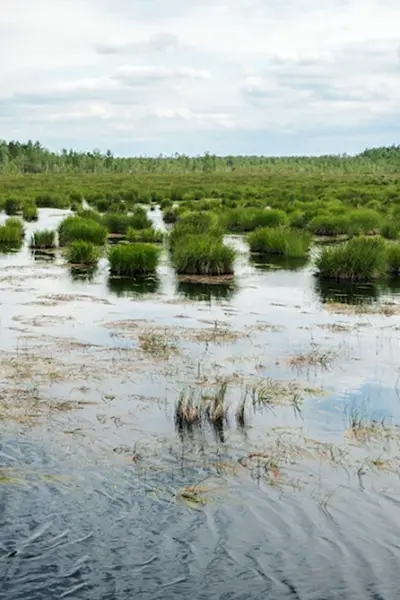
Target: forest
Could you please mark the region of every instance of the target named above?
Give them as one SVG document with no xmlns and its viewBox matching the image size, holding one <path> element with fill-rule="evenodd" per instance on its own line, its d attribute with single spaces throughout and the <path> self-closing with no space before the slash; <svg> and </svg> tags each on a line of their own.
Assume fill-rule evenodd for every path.
<svg viewBox="0 0 400 600">
<path fill-rule="evenodd" d="M 228 156 L 222 157 L 206 152 L 201 156 L 193 157 L 176 153 L 172 156 L 160 155 L 156 157 L 115 157 L 110 149 L 103 153 L 98 149 L 88 152 L 78 152 L 71 149 L 64 149 L 59 153 L 52 152 L 37 142 L 29 141 L 25 143 L 14 141 L 0 141 L 0 173 L 12 174 L 23 173 L 64 173 L 68 172 L 99 173 L 107 172 L 116 173 L 155 172 L 164 173 L 219 172 L 254 169 L 263 171 L 328 172 L 356 173 L 397 172 L 400 161 L 400 145 L 387 147 L 368 149 L 355 156 L 344 155 L 329 155 L 314 157 L 301 156 L 291 157 L 243 156 Z"/>
</svg>

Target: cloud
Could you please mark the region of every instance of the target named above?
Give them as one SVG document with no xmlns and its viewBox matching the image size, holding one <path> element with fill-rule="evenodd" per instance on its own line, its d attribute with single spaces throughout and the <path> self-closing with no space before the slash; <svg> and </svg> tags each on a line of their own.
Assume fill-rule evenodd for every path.
<svg viewBox="0 0 400 600">
<path fill-rule="evenodd" d="M 385 141 L 392 144 L 400 106 L 400 57 L 398 31 L 400 4 L 390 0 L 297 0 L 278 3 L 268 0 L 175 0 L 167 3 L 160 0 L 43 0 L 35 5 L 29 0 L 13 0 L 0 15 L 0 54 L 8 59 L 0 62 L 0 115 L 3 138 L 37 138 L 58 148 L 67 144 L 87 147 L 122 144 L 126 151 L 140 151 L 139 139 L 155 154 L 175 145 L 175 150 L 182 151 L 189 147 L 195 152 L 225 147 L 228 154 L 244 148 L 253 153 L 273 151 L 272 143 L 289 155 L 303 138 L 305 148 L 315 147 L 319 151 L 323 138 L 326 151 L 350 151 Z"/>
</svg>

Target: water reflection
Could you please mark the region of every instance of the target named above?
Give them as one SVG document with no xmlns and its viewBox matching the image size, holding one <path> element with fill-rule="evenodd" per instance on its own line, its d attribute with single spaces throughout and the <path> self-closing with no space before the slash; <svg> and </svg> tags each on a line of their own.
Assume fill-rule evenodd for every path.
<svg viewBox="0 0 400 600">
<path fill-rule="evenodd" d="M 314 290 L 319 299 L 322 303 L 333 302 L 351 304 L 370 303 L 378 300 L 382 292 L 378 284 L 374 283 L 356 283 L 349 281 L 337 281 L 330 279 L 325 279 L 314 276 Z"/>
<path fill-rule="evenodd" d="M 233 282 L 226 284 L 215 284 L 197 283 L 178 281 L 177 289 L 178 293 L 188 299 L 198 301 L 204 301 L 208 302 L 224 300 L 231 300 L 238 291 L 237 285 Z"/>
<path fill-rule="evenodd" d="M 125 297 L 146 295 L 158 292 L 160 287 L 160 281 L 158 277 L 159 276 L 143 277 L 133 279 L 127 278 L 122 278 L 109 276 L 107 280 L 107 288 L 110 293 L 114 294 L 118 297 Z"/>
<path fill-rule="evenodd" d="M 37 250 L 31 249 L 30 252 L 32 257 L 35 262 L 54 262 L 56 258 L 56 254 L 54 251 L 50 250 Z"/>
<path fill-rule="evenodd" d="M 298 271 L 302 269 L 307 265 L 308 261 L 308 257 L 295 258 L 291 257 L 277 256 L 270 255 L 266 256 L 256 255 L 258 256 L 252 255 L 250 258 L 250 262 L 255 268 L 265 270 L 271 270 L 282 269 L 290 271 Z"/>
<path fill-rule="evenodd" d="M 69 274 L 73 282 L 93 282 L 98 269 L 97 266 L 89 267 L 77 267 L 69 266 Z"/>
</svg>

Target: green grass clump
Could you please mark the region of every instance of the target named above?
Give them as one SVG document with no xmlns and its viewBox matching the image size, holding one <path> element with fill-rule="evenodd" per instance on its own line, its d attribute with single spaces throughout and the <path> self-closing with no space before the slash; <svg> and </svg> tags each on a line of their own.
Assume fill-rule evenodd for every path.
<svg viewBox="0 0 400 600">
<path fill-rule="evenodd" d="M 303 257 L 307 255 L 311 242 L 311 235 L 306 232 L 300 232 L 295 230 L 282 228 L 272 228 L 267 227 L 257 229 L 249 234 L 248 239 L 251 252 L 266 254 L 271 254 L 289 257 Z"/>
<path fill-rule="evenodd" d="M 169 241 L 171 248 L 178 242 L 188 236 L 206 234 L 222 241 L 223 234 L 223 230 L 219 222 L 218 216 L 212 212 L 188 212 L 181 216 L 169 236 Z"/>
<path fill-rule="evenodd" d="M 4 226 L 0 226 L 0 245 L 7 246 L 18 247 L 22 244 L 22 240 L 20 232 L 17 228 L 13 227 L 9 227 L 6 225 L 2 225 Z"/>
<path fill-rule="evenodd" d="M 130 227 L 129 226 L 126 236 L 128 240 L 133 243 L 139 242 L 148 243 L 162 243 L 164 238 L 163 233 L 155 230 L 153 227 L 146 229 L 141 229 L 137 230 Z"/>
<path fill-rule="evenodd" d="M 127 231 L 130 226 L 130 218 L 127 214 L 119 213 L 106 213 L 103 218 L 103 223 L 107 228 L 110 233 L 115 234 L 126 235 Z"/>
<path fill-rule="evenodd" d="M 51 230 L 40 230 L 42 231 L 37 231 L 33 233 L 30 241 L 30 247 L 36 249 L 50 249 L 55 247 L 55 231 Z"/>
<path fill-rule="evenodd" d="M 387 253 L 388 271 L 392 276 L 396 276 L 400 275 L 400 244 L 389 244 L 388 246 Z"/>
<path fill-rule="evenodd" d="M 4 209 L 7 215 L 15 215 L 22 211 L 22 202 L 20 199 L 13 197 L 9 197 L 5 200 L 4 205 Z"/>
<path fill-rule="evenodd" d="M 64 209 L 69 208 L 71 202 L 70 198 L 66 195 L 51 194 L 46 193 L 40 194 L 36 196 L 35 203 L 39 208 L 55 208 Z"/>
<path fill-rule="evenodd" d="M 348 213 L 349 224 L 349 231 L 350 235 L 358 235 L 362 234 L 375 233 L 379 230 L 382 223 L 382 217 L 377 211 L 370 209 L 356 209 L 358 210 L 353 210 Z"/>
<path fill-rule="evenodd" d="M 356 237 L 342 245 L 323 249 L 321 254 L 316 262 L 319 276 L 338 280 L 363 281 L 370 280 L 386 274 L 388 261 L 387 254 L 387 245 L 384 239 L 380 237 Z"/>
<path fill-rule="evenodd" d="M 133 244 L 123 244 L 114 246 L 109 249 L 108 257 L 110 265 L 110 271 L 112 275 L 133 277 L 139 275 L 151 274 L 156 271 L 160 253 L 160 249 L 153 245 L 145 243 L 137 243 Z"/>
<path fill-rule="evenodd" d="M 80 206 L 78 206 L 77 212 L 77 216 L 87 220 L 91 220 L 102 224 L 103 220 L 103 219 L 102 215 L 98 212 L 92 209 L 84 209 Z"/>
<path fill-rule="evenodd" d="M 228 210 L 223 216 L 226 227 L 229 231 L 240 232 L 249 232 L 261 227 L 277 227 L 286 224 L 288 219 L 286 213 L 279 209 L 263 209 L 247 207 L 239 207 Z"/>
<path fill-rule="evenodd" d="M 186 235 L 179 244 L 175 244 L 172 249 L 172 261 L 178 273 L 192 275 L 218 276 L 232 274 L 234 270 L 235 251 L 223 243 L 222 239 L 208 234 Z"/>
<path fill-rule="evenodd" d="M 380 231 L 380 235 L 389 240 L 397 240 L 400 235 L 400 221 L 392 219 L 388 219 L 381 224 Z"/>
<path fill-rule="evenodd" d="M 23 208 L 22 216 L 25 221 L 30 222 L 37 221 L 39 217 L 38 210 L 37 206 L 34 204 L 25 204 Z"/>
<path fill-rule="evenodd" d="M 309 222 L 309 229 L 314 235 L 321 236 L 329 236 L 348 235 L 350 230 L 350 221 L 348 215 L 328 214 L 323 214 L 315 217 Z"/>
<path fill-rule="evenodd" d="M 135 229 L 148 229 L 152 227 L 152 222 L 144 208 L 137 206 L 131 215 L 129 215 L 129 226 Z"/>
<path fill-rule="evenodd" d="M 25 234 L 24 229 L 24 227 L 22 221 L 18 218 L 14 217 L 10 217 L 5 221 L 4 226 L 8 228 L 15 230 L 18 234 L 20 239 L 23 239 Z"/>
<path fill-rule="evenodd" d="M 98 261 L 100 255 L 99 248 L 91 242 L 83 240 L 77 240 L 69 243 L 66 250 L 66 257 L 68 262 L 73 265 L 86 266 L 90 267 L 96 265 Z"/>
<path fill-rule="evenodd" d="M 60 223 L 59 230 L 59 239 L 60 245 L 65 245 L 73 241 L 82 240 L 90 242 L 96 245 L 103 245 L 107 238 L 107 229 L 98 223 L 90 219 L 84 219 L 78 216 L 69 216 Z"/>
</svg>

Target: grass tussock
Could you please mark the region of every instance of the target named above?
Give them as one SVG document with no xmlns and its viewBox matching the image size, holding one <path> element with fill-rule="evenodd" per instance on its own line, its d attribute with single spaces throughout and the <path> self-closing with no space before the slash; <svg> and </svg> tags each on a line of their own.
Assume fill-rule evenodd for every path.
<svg viewBox="0 0 400 600">
<path fill-rule="evenodd" d="M 257 229 L 248 235 L 248 240 L 251 252 L 265 254 L 279 255 L 288 257 L 299 258 L 306 256 L 309 250 L 311 242 L 311 235 L 306 232 L 301 232 L 293 229 L 277 228 L 270 228 L 266 227 Z"/>
<path fill-rule="evenodd" d="M 0 226 L 0 244 L 4 246 L 9 246 L 14 248 L 18 248 L 21 244 L 25 234 L 23 224 L 19 218 L 14 217 L 10 217 L 5 221 L 4 225 Z"/>
<path fill-rule="evenodd" d="M 86 266 L 90 267 L 96 265 L 100 256 L 99 248 L 92 243 L 84 240 L 76 240 L 69 243 L 66 250 L 66 257 L 68 262 L 72 265 Z"/>
<path fill-rule="evenodd" d="M 180 243 L 175 244 L 172 249 L 172 262 L 178 274 L 209 276 L 217 276 L 233 274 L 234 270 L 235 251 L 223 243 L 222 239 L 216 238 L 209 235 L 205 234 L 203 235 L 189 235 L 180 239 Z"/>
<path fill-rule="evenodd" d="M 81 240 L 90 242 L 96 245 L 103 245 L 107 238 L 107 229 L 98 223 L 90 219 L 86 219 L 76 216 L 70 216 L 63 220 L 59 227 L 59 239 L 60 245 L 66 245 L 71 242 Z"/>
<path fill-rule="evenodd" d="M 391 276 L 400 276 L 400 244 L 389 244 L 387 251 L 388 271 Z"/>
<path fill-rule="evenodd" d="M 34 204 L 25 204 L 23 208 L 23 210 L 22 215 L 24 220 L 28 222 L 33 222 L 38 220 L 39 216 L 38 209 L 36 205 Z"/>
<path fill-rule="evenodd" d="M 139 229 L 139 230 L 129 227 L 126 235 L 128 242 L 135 243 L 139 242 L 146 243 L 158 244 L 163 242 L 164 236 L 162 232 L 157 231 L 152 227 L 145 229 Z"/>
<path fill-rule="evenodd" d="M 50 249 L 55 248 L 56 244 L 55 240 L 56 232 L 52 230 L 40 230 L 42 231 L 37 231 L 33 233 L 30 241 L 30 247 L 34 249 Z"/>
<path fill-rule="evenodd" d="M 222 218 L 227 230 L 234 232 L 249 232 L 261 227 L 279 227 L 285 225 L 288 220 L 286 213 L 282 210 L 278 209 L 261 209 L 250 207 L 237 207 L 229 210 L 224 214 Z"/>
<path fill-rule="evenodd" d="M 109 249 L 108 257 L 110 265 L 110 271 L 112 275 L 130 277 L 154 273 L 156 271 L 160 253 L 160 249 L 153 245 L 142 243 L 117 245 Z"/>
<path fill-rule="evenodd" d="M 362 281 L 370 280 L 385 275 L 387 270 L 387 248 L 384 239 L 380 237 L 357 237 L 340 246 L 324 248 L 316 261 L 317 273 L 320 277 L 335 279 L 339 280 Z"/>
</svg>

